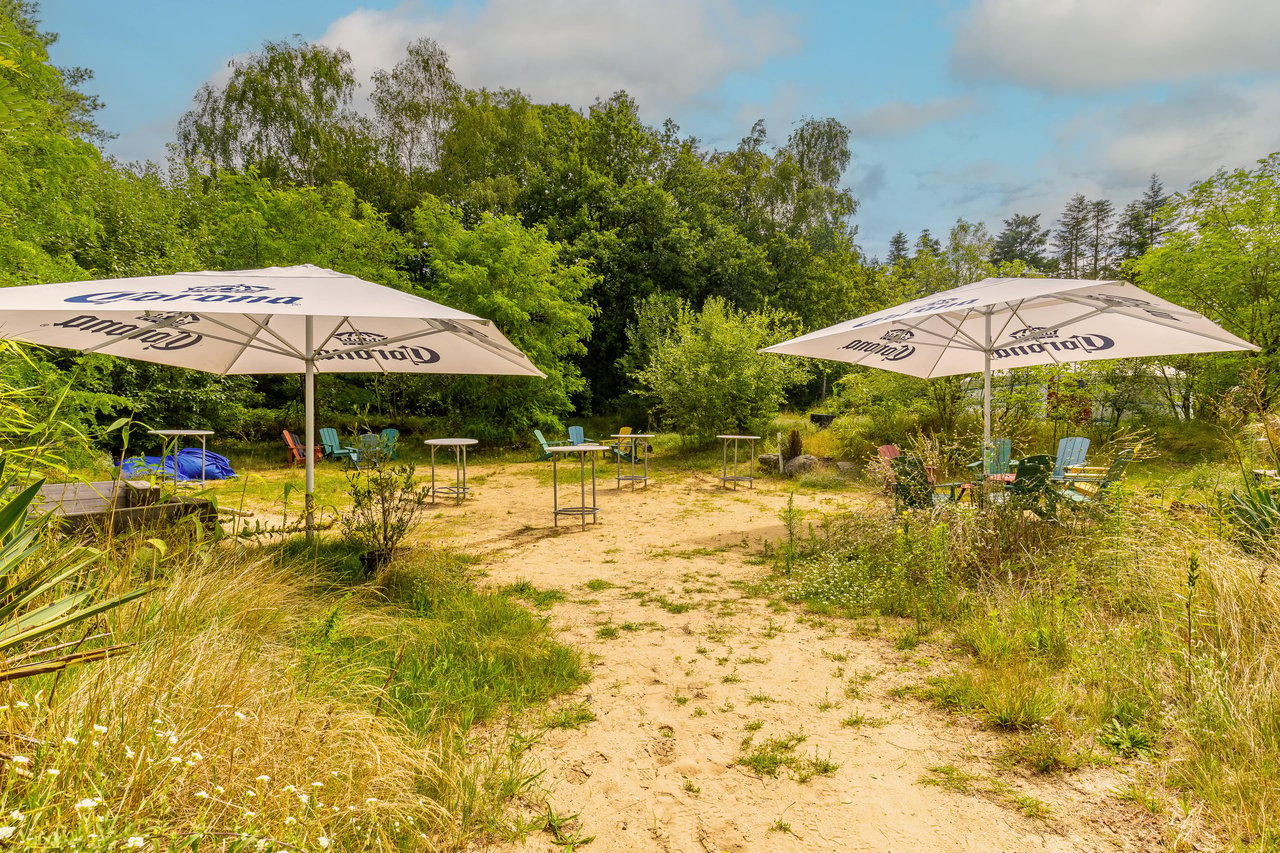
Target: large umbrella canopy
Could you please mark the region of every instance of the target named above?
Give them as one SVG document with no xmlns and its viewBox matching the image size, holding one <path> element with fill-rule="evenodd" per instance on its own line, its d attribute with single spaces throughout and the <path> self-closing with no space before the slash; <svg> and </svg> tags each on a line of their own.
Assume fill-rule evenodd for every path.
<svg viewBox="0 0 1280 853">
<path fill-rule="evenodd" d="M 990 375 L 992 370 L 1067 362 L 1205 352 L 1257 350 L 1256 346 L 1230 333 L 1198 313 L 1161 299 L 1125 281 L 1105 280 L 990 278 L 837 324 L 772 346 L 763 351 L 828 359 L 866 365 L 923 378 L 978 372 L 984 372 L 984 441 L 990 442 Z"/>
<path fill-rule="evenodd" d="M 398 290 L 311 265 L 226 272 L 196 272 L 157 276 L 0 288 L 0 338 L 112 355 L 223 374 L 305 373 L 306 444 L 314 446 L 314 372 L 395 372 L 540 376 L 544 375 L 487 320 Z M 314 490 L 313 456 L 307 452 L 306 487 L 308 498 Z"/>
</svg>

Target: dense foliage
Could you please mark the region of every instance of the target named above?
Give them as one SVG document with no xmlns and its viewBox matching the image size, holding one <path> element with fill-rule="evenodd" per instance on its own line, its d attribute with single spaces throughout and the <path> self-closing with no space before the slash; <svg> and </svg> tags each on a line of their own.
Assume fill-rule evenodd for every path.
<svg viewBox="0 0 1280 853">
<path fill-rule="evenodd" d="M 489 440 L 524 440 L 533 426 L 556 430 L 568 415 L 634 410 L 638 402 L 654 403 L 655 337 L 644 332 L 643 306 L 686 304 L 690 313 L 787 314 L 798 332 L 989 275 L 1129 276 L 1198 309 L 1263 347 L 1261 356 L 1177 359 L 1089 374 L 1109 415 L 1210 416 L 1247 362 L 1260 368 L 1268 402 L 1278 393 L 1269 236 L 1274 229 L 1274 157 L 1255 169 L 1221 173 L 1172 199 L 1155 175 L 1143 195 L 1123 206 L 1077 194 L 1053 222 L 1034 214 L 1013 214 L 998 234 L 963 219 L 944 237 L 895 235 L 886 261 L 864 258 L 855 242 L 857 201 L 843 183 L 851 158 L 849 131 L 835 119 L 807 118 L 777 143 L 759 121 L 729 150 L 714 150 L 671 123 L 647 125 L 631 96 L 621 91 L 583 110 L 532 101 L 517 89 L 470 90 L 454 79 L 446 52 L 428 38 L 411 43 L 399 63 L 373 74 L 363 113 L 360 82 L 346 51 L 300 41 L 271 42 L 233 62 L 226 78 L 202 85 L 176 129 L 175 156 L 168 164 L 122 164 L 100 154 L 95 99 L 79 91 L 90 72 L 50 66 L 34 3 L 0 1 L 0 285 L 310 262 L 425 295 L 494 320 L 549 378 L 323 376 L 319 396 L 322 417 L 334 422 L 465 429 Z M 218 377 L 98 356 L 34 354 L 42 382 L 65 379 L 71 416 L 104 424 L 121 414 L 259 437 L 298 424 L 297 377 Z M 823 398 L 848 368 L 816 364 L 785 398 L 801 406 Z M 922 425 L 952 426 L 972 402 L 955 383 L 947 383 Z M 843 403 L 866 415 L 857 394 L 844 394 Z"/>
</svg>

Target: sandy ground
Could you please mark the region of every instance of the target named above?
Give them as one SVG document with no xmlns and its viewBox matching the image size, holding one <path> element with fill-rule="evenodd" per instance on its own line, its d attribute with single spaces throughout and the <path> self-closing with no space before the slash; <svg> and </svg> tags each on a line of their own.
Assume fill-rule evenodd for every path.
<svg viewBox="0 0 1280 853">
<path fill-rule="evenodd" d="M 788 497 L 777 483 L 725 492 L 712 474 L 664 475 L 640 491 L 615 490 L 611 469 L 601 468 L 598 524 L 552 526 L 550 480 L 530 465 L 473 466 L 474 497 L 461 506 L 440 505 L 424 534 L 484 555 L 482 566 L 494 584 L 521 580 L 568 595 L 545 612 L 564 640 L 590 655 L 592 680 L 566 702 L 584 702 L 596 718 L 577 729 L 551 729 L 533 751 L 554 813 L 579 816 L 565 831 L 595 838 L 581 849 L 603 853 L 634 851 L 1077 851 L 1162 849 L 1160 828 L 1108 792 L 1125 781 L 1114 771 L 1092 770 L 1066 775 L 1038 776 L 1000 766 L 994 759 L 1007 739 L 892 692 L 945 670 L 944 650 L 926 644 L 906 652 L 892 646 L 904 625 L 885 620 L 878 635 L 864 623 L 818 618 L 741 591 L 766 573 L 757 558 L 763 543 L 785 535 L 778 516 Z M 753 745 L 794 734 L 805 736 L 793 754 L 837 764 L 833 773 L 801 781 L 785 770 L 776 778 L 762 777 L 737 763 L 748 735 Z M 967 793 L 925 783 L 950 766 L 976 777 Z M 868 496 L 809 496 L 795 498 L 810 516 Z M 574 849 L 541 832 L 503 852 Z M 1016 798 L 1048 806 L 1048 817 L 1027 817 Z M 861 725 L 841 724 L 861 714 Z"/>
</svg>

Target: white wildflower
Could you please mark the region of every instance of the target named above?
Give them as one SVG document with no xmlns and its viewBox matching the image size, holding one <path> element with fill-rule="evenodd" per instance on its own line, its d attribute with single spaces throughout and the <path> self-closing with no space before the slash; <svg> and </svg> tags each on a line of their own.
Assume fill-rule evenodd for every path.
<svg viewBox="0 0 1280 853">
<path fill-rule="evenodd" d="M 64 737 L 62 742 L 66 744 L 74 745 L 78 745 L 79 741 L 75 738 L 71 736 Z"/>
<path fill-rule="evenodd" d="M 60 770 L 53 768 L 51 768 L 46 770 L 47 775 L 56 776 L 60 774 Z"/>
<path fill-rule="evenodd" d="M 203 790 L 196 792 L 193 796 L 197 798 L 207 798 L 210 796 L 206 791 Z"/>
<path fill-rule="evenodd" d="M 99 734 L 104 734 L 109 730 L 105 726 L 98 724 L 93 724 L 93 731 Z"/>
<path fill-rule="evenodd" d="M 255 780 L 261 782 L 265 783 L 270 781 L 271 777 L 265 774 L 257 776 Z"/>
<path fill-rule="evenodd" d="M 287 825 L 292 825 L 297 823 L 296 817 L 290 816 L 286 816 L 284 819 L 284 823 Z"/>
<path fill-rule="evenodd" d="M 74 807 L 77 809 L 92 809 L 101 804 L 101 800 L 93 798 L 84 798 L 77 802 Z"/>
<path fill-rule="evenodd" d="M 242 721 L 247 719 L 247 716 L 241 711 L 238 710 L 234 712 L 235 718 Z"/>
<path fill-rule="evenodd" d="M 25 764 L 30 762 L 30 758 L 26 756 L 22 755 L 14 755 L 11 760 L 16 764 Z"/>
<path fill-rule="evenodd" d="M 125 846 L 128 848 L 142 848 L 146 846 L 146 841 L 144 837 L 136 836 L 132 836 L 127 839 Z"/>
<path fill-rule="evenodd" d="M 329 848 L 330 844 L 330 839 L 324 836 L 320 836 L 317 840 L 318 845 L 322 848 L 325 849 Z"/>
<path fill-rule="evenodd" d="M 6 840 L 12 837 L 16 831 L 16 827 L 8 826 L 0 826 L 0 840 Z"/>
</svg>

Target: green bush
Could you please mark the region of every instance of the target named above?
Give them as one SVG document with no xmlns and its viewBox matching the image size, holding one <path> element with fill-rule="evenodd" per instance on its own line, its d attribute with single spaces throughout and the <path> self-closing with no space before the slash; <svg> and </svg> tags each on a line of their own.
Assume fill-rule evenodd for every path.
<svg viewBox="0 0 1280 853">
<path fill-rule="evenodd" d="M 656 343 L 646 366 L 633 376 L 656 401 L 665 426 L 685 435 L 705 439 L 724 432 L 762 431 L 781 406 L 786 390 L 804 381 L 805 367 L 798 359 L 758 352 L 759 348 L 772 344 L 793 331 L 784 315 L 770 312 L 746 313 L 735 310 L 723 300 L 712 297 L 699 312 L 682 303 L 667 334 Z"/>
</svg>

